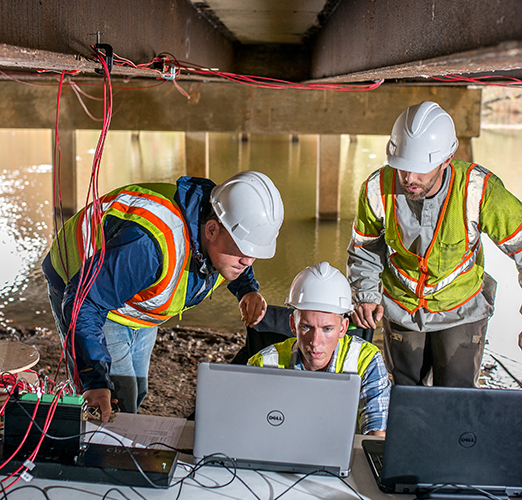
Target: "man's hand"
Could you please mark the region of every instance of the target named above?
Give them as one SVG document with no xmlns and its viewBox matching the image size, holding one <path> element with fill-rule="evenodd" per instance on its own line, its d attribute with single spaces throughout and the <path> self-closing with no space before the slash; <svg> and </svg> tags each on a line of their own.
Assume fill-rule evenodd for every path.
<svg viewBox="0 0 522 500">
<path fill-rule="evenodd" d="M 86 402 L 88 406 L 99 407 L 101 415 L 101 420 L 104 424 L 108 422 L 111 414 L 111 393 L 110 389 L 101 388 L 99 389 L 94 389 L 88 390 L 83 393 L 83 397 Z M 113 402 L 117 402 L 117 400 L 112 400 Z"/>
<path fill-rule="evenodd" d="M 376 328 L 376 321 L 380 321 L 383 316 L 384 310 L 383 306 L 375 303 L 362 303 L 357 306 L 351 316 L 352 319 L 356 326 L 362 328 Z M 375 322 L 374 319 L 374 313 L 375 315 Z"/>
<path fill-rule="evenodd" d="M 248 328 L 259 323 L 265 315 L 267 307 L 267 303 L 261 294 L 257 292 L 249 292 L 243 296 L 239 304 L 241 315 L 241 321 L 243 321 Z"/>
</svg>

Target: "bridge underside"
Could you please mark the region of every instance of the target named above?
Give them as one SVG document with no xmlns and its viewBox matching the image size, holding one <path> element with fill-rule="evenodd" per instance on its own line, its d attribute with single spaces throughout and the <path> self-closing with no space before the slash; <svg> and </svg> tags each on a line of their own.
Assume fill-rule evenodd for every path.
<svg viewBox="0 0 522 500">
<path fill-rule="evenodd" d="M 138 64 L 147 62 L 159 54 L 169 53 L 177 60 L 229 72 L 265 76 L 294 81 L 333 79 L 346 82 L 382 79 L 418 79 L 451 73 L 483 73 L 517 71 L 521 67 L 522 35 L 522 3 L 517 0 L 494 2 L 489 0 L 349 0 L 264 2 L 233 0 L 212 0 L 190 3 L 186 0 L 128 0 L 123 4 L 116 0 L 96 0 L 78 2 L 18 0 L 0 2 L 0 31 L 0 66 L 7 68 L 32 69 L 76 69 L 85 74 L 93 72 L 90 45 L 97 42 L 95 33 L 99 31 L 101 43 L 110 44 L 117 54 Z M 116 68 L 115 74 L 150 76 L 147 71 Z M 300 18 L 306 14 L 311 18 L 299 24 Z M 249 12 L 244 5 L 255 5 Z"/>
<path fill-rule="evenodd" d="M 491 77 L 501 82 L 522 76 L 522 3 L 518 0 L 331 0 L 263 0 L 211 0 L 190 3 L 186 0 L 62 1 L 7 0 L 0 3 L 0 92 L 0 126 L 7 128 L 56 128 L 56 72 L 68 71 L 68 80 L 84 84 L 101 83 L 100 64 L 93 60 L 91 45 L 97 42 L 109 45 L 116 55 L 133 63 L 123 64 L 116 59 L 111 75 L 119 88 L 114 107 L 121 106 L 110 127 L 115 130 L 181 130 L 187 133 L 187 172 L 205 176 L 206 152 L 200 153 L 194 145 L 205 145 L 204 134 L 211 132 L 319 134 L 318 195 L 318 217 L 337 218 L 338 196 L 330 206 L 321 194 L 322 186 L 335 193 L 339 164 L 336 159 L 340 134 L 389 134 L 395 117 L 406 107 L 426 99 L 438 101 L 455 119 L 461 146 L 458 154 L 463 159 L 472 159 L 470 140 L 480 132 L 480 90 L 470 89 L 464 77 Z M 64 87 L 60 109 L 63 158 L 71 159 L 62 169 L 68 191 L 74 193 L 74 129 L 99 128 L 82 110 L 70 85 Z M 235 74 L 275 78 L 286 81 L 317 84 L 336 83 L 370 84 L 382 80 L 380 88 L 365 92 L 334 92 L 326 90 L 270 89 L 230 83 L 214 72 L 197 73 L 189 68 L 198 66 Z M 130 89 L 141 84 L 162 83 L 174 71 L 177 82 L 140 90 Z M 169 65 L 158 64 L 155 72 L 143 65 L 158 57 Z M 93 114 L 101 115 L 101 107 L 95 102 L 88 104 Z M 66 207 L 76 209 L 75 195 L 70 194 Z M 99 86 L 91 86 L 88 92 L 100 96 Z M 450 80 L 446 75 L 457 75 L 461 81 Z M 180 93 L 180 88 L 192 97 L 188 99 Z"/>
</svg>

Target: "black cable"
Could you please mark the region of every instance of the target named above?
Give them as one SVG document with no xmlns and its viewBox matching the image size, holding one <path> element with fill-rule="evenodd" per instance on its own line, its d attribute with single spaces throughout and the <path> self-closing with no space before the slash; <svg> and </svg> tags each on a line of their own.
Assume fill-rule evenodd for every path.
<svg viewBox="0 0 522 500">
<path fill-rule="evenodd" d="M 29 489 L 27 488 L 35 489 L 42 493 L 46 500 L 51 500 L 47 493 L 44 489 L 34 485 L 22 485 L 6 493 L 2 486 L 3 491 L 5 496 L 2 498 L 6 498 L 16 492 L 23 489 Z"/>
<path fill-rule="evenodd" d="M 230 484 L 233 480 L 238 479 L 248 490 L 257 500 L 262 500 L 252 489 L 237 473 L 237 468 L 236 461 L 230 458 L 225 455 L 221 455 L 227 458 L 232 464 L 233 468 L 232 470 L 225 462 L 216 462 L 223 467 L 232 474 L 233 478 L 228 484 Z M 197 484 L 202 484 L 198 482 Z"/>
<path fill-rule="evenodd" d="M 153 446 L 161 445 L 162 446 L 171 450 L 181 453 L 189 455 L 192 455 L 193 451 L 193 449 L 179 448 L 174 447 L 161 442 L 153 442 L 148 444 L 145 448 L 149 449 Z"/>
<path fill-rule="evenodd" d="M 231 484 L 238 477 L 234 459 L 220 453 L 215 453 L 204 458 L 197 462 L 192 468 L 191 472 L 170 486 L 172 487 L 180 485 L 176 500 L 180 498 L 183 485 L 188 480 L 192 480 L 198 486 L 205 489 L 217 489 L 225 487 Z M 213 457 L 220 458 L 222 460 L 216 460 L 211 462 L 228 469 L 226 470 L 231 473 L 232 477 L 229 481 L 223 484 L 209 485 L 205 485 L 195 478 L 195 473 L 208 463 L 208 459 Z M 224 459 L 229 461 L 233 464 L 233 469 L 226 466 Z M 254 494 L 258 500 L 261 499 Z"/>
<path fill-rule="evenodd" d="M 112 492 L 116 492 L 120 494 L 125 500 L 131 500 L 130 498 L 125 495 L 122 491 L 117 488 L 110 488 L 104 495 L 102 498 L 102 500 L 106 500 L 108 498 L 108 494 Z"/>
<path fill-rule="evenodd" d="M 236 474 L 235 476 L 248 490 L 257 500 L 261 500 L 261 499 L 253 490 L 240 476 Z"/>
<path fill-rule="evenodd" d="M 362 496 L 349 484 L 341 477 L 329 471 L 325 470 L 316 470 L 308 473 L 304 475 L 296 481 L 285 490 L 272 500 L 278 500 L 284 495 L 292 489 L 299 483 L 305 479 L 313 475 L 327 475 L 336 478 L 342 482 L 346 486 L 356 495 L 359 500 L 364 500 Z"/>
</svg>

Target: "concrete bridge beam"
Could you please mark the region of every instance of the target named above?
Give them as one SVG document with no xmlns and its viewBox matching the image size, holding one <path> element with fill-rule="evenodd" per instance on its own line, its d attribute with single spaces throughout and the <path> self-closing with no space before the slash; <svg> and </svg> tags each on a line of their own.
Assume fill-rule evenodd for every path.
<svg viewBox="0 0 522 500">
<path fill-rule="evenodd" d="M 185 153 L 186 175 L 197 177 L 209 177 L 209 161 L 208 132 L 185 132 Z"/>
<path fill-rule="evenodd" d="M 340 183 L 340 159 L 341 139 L 340 135 L 330 134 L 320 135 L 318 143 L 316 197 L 316 219 L 321 220 L 332 220 L 336 221 L 340 219 L 341 198 Z"/>
</svg>

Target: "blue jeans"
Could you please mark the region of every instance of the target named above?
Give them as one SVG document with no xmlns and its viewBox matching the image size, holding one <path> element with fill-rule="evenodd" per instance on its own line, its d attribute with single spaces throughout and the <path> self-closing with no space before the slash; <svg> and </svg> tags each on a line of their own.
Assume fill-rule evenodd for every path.
<svg viewBox="0 0 522 500">
<path fill-rule="evenodd" d="M 148 390 L 148 374 L 150 359 L 157 335 L 157 327 L 134 329 L 128 327 L 107 319 L 103 327 L 108 350 L 111 357 L 110 379 L 115 385 L 115 396 L 118 400 L 118 406 L 122 412 L 136 413 Z M 49 284 L 48 289 L 51 308 L 63 346 L 64 340 L 68 330 L 68 325 L 62 313 L 62 300 L 64 295 Z M 74 374 L 74 367 L 72 359 L 68 355 L 69 371 Z"/>
</svg>

